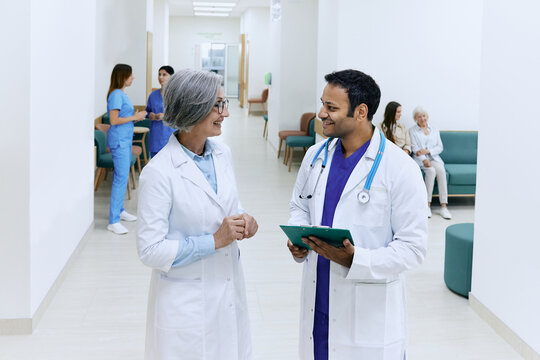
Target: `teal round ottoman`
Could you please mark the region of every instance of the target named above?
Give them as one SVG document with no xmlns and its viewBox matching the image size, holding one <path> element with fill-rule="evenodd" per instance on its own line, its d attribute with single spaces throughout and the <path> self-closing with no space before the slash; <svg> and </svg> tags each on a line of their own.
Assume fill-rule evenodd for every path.
<svg viewBox="0 0 540 360">
<path fill-rule="evenodd" d="M 463 223 L 449 226 L 446 230 L 445 239 L 445 252 L 444 275 L 444 280 L 447 287 L 452 291 L 468 298 L 471 287 L 473 248 L 474 223 Z"/>
</svg>

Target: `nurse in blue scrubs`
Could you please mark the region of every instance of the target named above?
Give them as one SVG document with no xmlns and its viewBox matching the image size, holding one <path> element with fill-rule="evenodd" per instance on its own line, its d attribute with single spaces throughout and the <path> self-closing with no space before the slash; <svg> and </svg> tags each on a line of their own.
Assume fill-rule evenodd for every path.
<svg viewBox="0 0 540 360">
<path fill-rule="evenodd" d="M 161 88 L 152 92 L 149 96 L 146 109 L 148 113 L 148 117 L 151 121 L 148 144 L 151 157 L 154 157 L 167 143 L 171 134 L 174 132 L 174 129 L 169 127 L 163 122 L 164 108 L 163 96 L 164 87 L 171 75 L 174 75 L 174 69 L 170 66 L 166 65 L 159 68 L 158 78 Z"/>
<path fill-rule="evenodd" d="M 108 230 L 118 234 L 125 234 L 129 231 L 120 223 L 120 220 L 129 221 L 136 221 L 136 216 L 130 214 L 124 210 L 123 203 L 127 187 L 130 168 L 134 125 L 134 121 L 143 120 L 146 116 L 146 111 L 134 112 L 134 108 L 131 101 L 125 92 L 125 88 L 131 85 L 134 79 L 131 66 L 124 64 L 116 64 L 111 75 L 111 81 L 107 97 L 107 110 L 110 120 L 111 127 L 108 131 L 107 137 L 107 141 L 112 157 L 114 168 L 113 180 L 111 194 L 109 220 Z"/>
</svg>

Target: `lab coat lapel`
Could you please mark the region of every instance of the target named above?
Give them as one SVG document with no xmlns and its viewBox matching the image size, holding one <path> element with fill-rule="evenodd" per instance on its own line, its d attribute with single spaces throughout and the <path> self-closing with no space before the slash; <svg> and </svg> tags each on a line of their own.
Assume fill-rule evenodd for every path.
<svg viewBox="0 0 540 360">
<path fill-rule="evenodd" d="M 335 152 L 336 146 L 338 140 L 336 138 L 330 143 L 329 148 L 328 157 L 326 167 L 322 174 L 316 189 L 314 191 L 313 198 L 311 202 L 314 206 L 313 209 L 313 213 L 312 224 L 317 226 L 321 224 L 322 218 L 322 214 L 324 207 L 325 196 L 327 183 L 332 161 Z M 312 176 L 316 178 L 317 175 L 320 171 L 320 167 L 322 164 L 322 160 L 324 160 L 324 149 L 319 155 L 320 160 L 316 163 L 321 164 L 312 170 L 313 174 Z"/>
<path fill-rule="evenodd" d="M 379 130 L 375 128 L 368 148 L 352 172 L 342 193 L 342 197 L 350 191 L 354 189 L 358 186 L 363 185 L 370 171 L 373 164 L 378 151 L 381 139 Z"/>
<path fill-rule="evenodd" d="M 168 142 L 172 142 L 171 157 L 173 165 L 179 172 L 180 176 L 188 180 L 201 189 L 212 199 L 221 206 L 221 205 L 216 194 L 203 174 L 192 159 L 185 152 L 175 136 L 171 136 Z M 216 166 L 216 177 L 219 177 Z M 215 160 L 213 164 L 217 164 Z M 218 192 L 219 190 L 219 183 L 218 185 Z"/>
<path fill-rule="evenodd" d="M 225 154 L 221 150 L 214 148 L 213 153 L 214 165 L 216 174 L 217 188 L 217 195 L 216 200 L 221 207 L 225 209 L 225 205 L 223 203 L 225 196 L 225 191 L 231 187 L 230 180 L 226 175 L 229 169 L 226 168 L 227 161 L 225 161 Z"/>
</svg>

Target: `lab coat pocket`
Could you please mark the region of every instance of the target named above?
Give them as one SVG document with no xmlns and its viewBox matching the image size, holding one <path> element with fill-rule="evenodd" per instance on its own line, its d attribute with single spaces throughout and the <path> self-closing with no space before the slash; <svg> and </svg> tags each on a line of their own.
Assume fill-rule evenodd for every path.
<svg viewBox="0 0 540 360">
<path fill-rule="evenodd" d="M 173 330 L 156 328 L 156 339 L 154 351 L 156 355 L 154 359 L 172 359 L 193 360 L 197 360 L 204 359 L 204 348 L 203 329 L 191 329 Z"/>
<path fill-rule="evenodd" d="M 390 344 L 403 339 L 404 335 L 404 319 L 403 308 L 404 304 L 400 279 L 387 283 L 377 283 L 357 282 L 355 285 L 355 342 L 361 345 L 369 345 L 382 346 Z"/>
<path fill-rule="evenodd" d="M 162 274 L 158 282 L 156 298 L 156 327 L 169 330 L 190 329 L 202 329 L 203 323 L 203 284 L 201 279 L 185 279 L 169 277 L 165 274 Z"/>
<path fill-rule="evenodd" d="M 379 227 L 383 226 L 387 210 L 389 206 L 388 203 L 388 195 L 386 189 L 382 187 L 372 187 L 369 193 L 370 198 L 368 202 L 364 204 L 359 201 L 358 198 L 362 189 L 358 191 L 355 195 L 357 198 L 355 202 L 355 210 L 350 214 L 354 214 L 354 224 L 366 227 Z"/>
</svg>

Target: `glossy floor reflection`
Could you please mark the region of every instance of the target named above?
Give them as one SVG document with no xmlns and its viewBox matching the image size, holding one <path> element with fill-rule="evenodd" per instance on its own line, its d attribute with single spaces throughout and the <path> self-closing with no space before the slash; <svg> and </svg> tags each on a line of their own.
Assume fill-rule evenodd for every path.
<svg viewBox="0 0 540 360">
<path fill-rule="evenodd" d="M 121 237 L 106 231 L 111 180 L 110 176 L 95 195 L 95 226 L 81 252 L 75 258 L 65 279 L 33 335 L 20 336 L 0 336 L 0 360 L 127 359 L 134 360 L 143 359 L 147 295 L 150 273 L 138 260 L 135 245 L 135 223 L 124 223 L 131 233 Z M 249 116 L 232 101 L 231 106 L 231 117 L 225 121 L 221 139 L 231 147 L 234 157 L 237 180 L 243 207 L 259 221 L 259 232 L 255 237 L 240 243 L 247 286 L 255 359 L 282 360 L 297 359 L 299 303 L 299 286 L 302 268 L 292 260 L 285 245 L 285 239 L 278 226 L 287 222 L 290 194 L 300 162 L 300 150 L 290 173 L 280 159 L 276 159 L 276 151 L 262 136 L 264 122 L 261 116 Z M 471 310 L 466 299 L 450 292 L 445 286 L 443 280 L 444 246 L 444 230 L 450 224 L 473 221 L 475 202 L 471 199 L 451 199 L 449 204 L 454 217 L 450 222 L 441 218 L 435 205 L 430 223 L 429 251 L 424 265 L 408 274 L 410 346 L 408 360 L 439 360 L 474 359 L 507 360 L 522 358 Z M 136 214 L 137 192 L 132 191 L 132 200 L 124 202 L 126 210 Z"/>
</svg>

